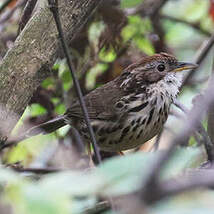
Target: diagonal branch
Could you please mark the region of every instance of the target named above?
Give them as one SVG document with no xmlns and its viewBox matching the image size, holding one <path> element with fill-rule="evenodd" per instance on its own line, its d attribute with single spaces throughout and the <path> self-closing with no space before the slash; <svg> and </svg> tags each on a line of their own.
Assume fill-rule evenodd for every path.
<svg viewBox="0 0 214 214">
<path fill-rule="evenodd" d="M 197 130 L 202 136 L 203 138 L 203 142 L 207 153 L 208 159 L 208 161 L 212 162 L 214 159 L 214 145 L 211 141 L 209 136 L 201 123 L 199 123 Z M 189 110 L 181 103 L 177 100 L 174 102 L 175 106 L 177 106 L 179 108 L 187 115 L 189 114 Z"/>
<path fill-rule="evenodd" d="M 33 93 L 43 80 L 49 75 L 49 68 L 52 66 L 56 59 L 59 46 L 57 30 L 51 12 L 47 6 L 39 9 L 30 20 L 17 39 L 13 47 L 8 52 L 2 61 L 0 68 L 0 122 L 0 141 L 9 135 L 24 111 Z M 72 40 L 77 35 L 81 28 L 90 17 L 90 15 L 96 8 L 101 1 L 102 0 L 83 0 L 73 1 L 61 0 L 59 6 L 60 10 L 59 11 L 63 25 L 63 29 L 66 39 Z"/>
<path fill-rule="evenodd" d="M 169 148 L 155 160 L 154 164 L 152 165 L 150 173 L 148 175 L 142 190 L 141 191 L 141 198 L 146 201 L 152 194 L 156 194 L 159 188 L 159 176 L 162 169 L 174 153 L 177 145 L 178 145 L 184 142 L 186 138 L 188 138 L 191 133 L 197 128 L 200 123 L 202 117 L 209 107 L 214 101 L 213 91 L 214 89 L 214 80 L 212 77 L 211 83 L 206 90 L 203 97 L 203 101 L 202 99 L 199 106 L 199 104 L 193 106 L 188 115 L 188 117 L 182 129 L 179 133 L 170 144 Z"/>
<path fill-rule="evenodd" d="M 199 50 L 198 54 L 195 61 L 196 64 L 201 65 L 201 64 L 213 46 L 214 44 L 214 33 L 209 39 L 209 40 L 204 42 L 202 45 L 202 46 Z M 199 67 L 198 67 L 195 69 L 190 70 L 186 77 L 185 78 L 182 84 L 182 87 L 190 82 L 190 81 L 195 74 Z"/>
</svg>

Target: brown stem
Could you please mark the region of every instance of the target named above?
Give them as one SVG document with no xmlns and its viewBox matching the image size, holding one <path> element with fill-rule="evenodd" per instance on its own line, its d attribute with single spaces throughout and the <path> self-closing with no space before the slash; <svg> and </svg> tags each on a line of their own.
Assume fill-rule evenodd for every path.
<svg viewBox="0 0 214 214">
<path fill-rule="evenodd" d="M 211 140 L 211 151 L 214 151 L 214 104 L 213 104 L 209 107 L 208 112 L 208 119 L 207 124 L 208 122 L 207 128 L 208 134 Z M 213 65 L 212 74 L 214 74 L 214 62 L 213 60 Z M 214 159 L 214 153 L 212 156 L 212 162 Z M 212 83 L 210 80 L 210 84 Z"/>
</svg>

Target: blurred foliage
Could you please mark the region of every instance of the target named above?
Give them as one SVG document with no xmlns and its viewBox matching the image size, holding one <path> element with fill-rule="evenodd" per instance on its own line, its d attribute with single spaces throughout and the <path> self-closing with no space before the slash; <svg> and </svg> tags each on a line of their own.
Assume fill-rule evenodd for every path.
<svg viewBox="0 0 214 214">
<path fill-rule="evenodd" d="M 129 8 L 138 6 L 139 4 L 143 2 L 143 0 L 121 0 L 121 7 L 124 8 Z"/>
<path fill-rule="evenodd" d="M 5 192 L 2 196 L 2 200 L 5 204 L 9 204 L 16 212 L 21 214 L 30 213 L 51 214 L 58 213 L 62 214 L 73 213 L 84 213 L 84 211 L 95 206 L 98 201 L 98 197 L 115 197 L 120 195 L 133 193 L 139 189 L 147 175 L 150 169 L 150 165 L 147 163 L 153 163 L 160 153 L 160 152 L 149 153 L 139 152 L 138 153 L 132 154 L 122 157 L 115 157 L 103 163 L 96 168 L 85 171 L 75 170 L 77 171 L 66 171 L 47 175 L 42 177 L 36 181 L 34 176 L 30 175 L 23 177 L 23 176 L 8 169 L 2 168 L 0 170 L 0 178 L 1 192 Z M 178 149 L 175 156 L 165 168 L 162 175 L 162 179 L 165 180 L 174 177 L 193 165 L 194 160 L 200 156 L 200 149 Z M 168 209 L 170 210 L 173 202 L 167 200 L 160 206 L 156 207 L 156 205 L 150 209 L 158 209 L 160 213 L 169 205 Z M 208 194 L 210 199 L 214 200 L 214 195 L 209 191 L 204 191 L 204 194 L 198 196 L 198 200 L 204 198 Z M 190 197 L 185 201 L 185 206 L 191 206 L 191 205 L 195 199 Z M 171 214 L 176 213 L 181 209 L 182 212 L 183 207 L 177 207 L 176 211 L 171 210 Z M 207 209 L 200 207 L 202 211 Z"/>
<path fill-rule="evenodd" d="M 17 163 L 23 167 L 54 167 L 68 170 L 46 175 L 36 175 L 32 173 L 19 173 L 2 166 L 0 170 L 0 194 L 1 198 L 0 207 L 12 208 L 12 213 L 23 214 L 38 214 L 96 213 L 95 207 L 108 197 L 116 197 L 126 194 L 135 193 L 143 183 L 149 171 L 152 164 L 161 152 L 152 152 L 148 153 L 140 152 L 128 154 L 123 157 L 115 157 L 106 161 L 96 168 L 85 169 L 82 165 L 82 160 L 77 159 L 72 152 L 75 145 L 69 127 L 65 127 L 52 134 L 30 138 L 9 149 L 2 154 L 2 164 L 10 164 Z M 199 47 L 208 37 L 202 31 L 194 29 L 191 25 L 196 24 L 208 32 L 212 33 L 214 26 L 212 1 L 206 0 L 170 0 L 162 7 L 161 14 L 176 18 L 186 22 L 181 22 L 159 17 L 160 30 L 155 27 L 153 17 L 146 17 L 139 13 L 134 13 L 127 16 L 126 13 L 141 7 L 145 0 L 121 0 L 119 7 L 107 4 L 99 9 L 91 18 L 77 38 L 69 44 L 72 58 L 77 69 L 77 75 L 84 94 L 118 76 L 127 65 L 146 55 L 151 55 L 156 52 L 158 46 L 162 50 L 167 50 L 182 60 L 193 61 Z M 43 81 L 40 88 L 35 93 L 29 105 L 13 133 L 22 133 L 19 129 L 25 124 L 35 125 L 39 124 L 65 112 L 66 108 L 72 104 L 76 99 L 71 76 L 62 52 L 52 68 L 52 75 Z M 214 195 L 212 189 L 181 194 L 171 199 L 166 199 L 147 208 L 145 213 L 161 214 L 194 213 L 212 214 Z M 179 149 L 163 171 L 162 180 L 178 176 L 187 169 L 199 166 L 204 160 L 203 148 L 198 146 L 195 138 L 191 137 L 187 148 Z M 191 85 L 184 88 L 179 99 L 189 107 L 192 105 L 191 100 L 207 83 L 207 78 L 210 73 L 212 54 L 210 54 L 200 68 Z M 0 25 L 0 47 L 4 40 L 4 49 L 0 48 L 0 56 L 2 57 L 13 42 L 16 36 L 14 32 L 17 28 L 20 15 L 19 10 L 9 21 Z M 177 132 L 182 125 L 180 120 L 171 116 L 165 126 L 177 130 L 171 130 Z M 173 134 L 166 129 L 160 142 L 161 148 L 166 146 Z M 118 213 L 107 208 L 102 213 Z M 11 25 L 16 26 L 15 30 L 11 30 Z M 9 11 L 14 4 L 6 9 Z M 206 120 L 203 124 L 206 126 Z"/>
</svg>

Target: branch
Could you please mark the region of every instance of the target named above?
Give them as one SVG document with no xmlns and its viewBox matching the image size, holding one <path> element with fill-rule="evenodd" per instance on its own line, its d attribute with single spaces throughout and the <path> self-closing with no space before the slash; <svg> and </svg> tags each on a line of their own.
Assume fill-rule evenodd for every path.
<svg viewBox="0 0 214 214">
<path fill-rule="evenodd" d="M 13 166 L 8 166 L 17 172 L 25 173 L 29 172 L 28 173 L 40 174 L 44 174 L 55 173 L 61 171 L 60 169 L 48 168 L 25 168 Z"/>
<path fill-rule="evenodd" d="M 1 113 L 0 114 L 0 142 L 5 136 L 7 137 L 23 113 L 33 93 L 40 84 L 49 74 L 49 69 L 53 64 L 57 57 L 57 51 L 59 47 L 57 30 L 51 12 L 47 6 L 44 8 L 40 8 L 29 21 L 27 25 L 23 30 L 17 39 L 13 47 L 8 52 L 4 58 L 0 67 L 0 109 Z M 63 29 L 66 39 L 70 40 L 77 35 L 81 28 L 90 17 L 90 15 L 102 0 L 85 0 L 73 1 L 61 0 L 59 6 L 60 10 L 59 11 L 63 25 Z"/>
<path fill-rule="evenodd" d="M 208 161 L 212 162 L 213 160 L 214 162 L 214 146 L 210 139 L 210 138 L 206 131 L 201 123 L 199 123 L 197 129 L 197 131 L 201 134 L 203 138 L 203 142 L 207 153 L 208 159 Z M 176 106 L 182 110 L 186 115 L 188 115 L 190 111 L 181 103 L 177 100 L 174 102 L 175 106 Z M 200 102 L 200 101 L 201 100 L 197 101 Z"/>
<path fill-rule="evenodd" d="M 195 63 L 199 65 L 201 65 L 202 62 L 205 58 L 211 49 L 214 44 L 214 34 L 208 39 L 210 40 L 206 41 L 203 43 L 201 48 L 199 48 L 199 52 L 196 58 Z M 187 85 L 195 74 L 199 67 L 198 67 L 195 69 L 190 70 L 186 77 L 185 78 L 182 84 L 182 88 L 185 85 Z"/>
</svg>

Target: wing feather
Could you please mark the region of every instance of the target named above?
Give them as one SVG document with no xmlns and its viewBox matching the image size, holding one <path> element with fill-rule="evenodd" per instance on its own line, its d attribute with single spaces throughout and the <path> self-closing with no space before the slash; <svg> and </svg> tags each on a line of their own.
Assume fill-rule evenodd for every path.
<svg viewBox="0 0 214 214">
<path fill-rule="evenodd" d="M 115 104 L 118 102 L 119 98 L 124 95 L 124 91 L 120 88 L 120 84 L 118 83 L 117 79 L 114 80 L 94 90 L 84 97 L 89 116 L 90 119 L 94 119 L 107 120 L 115 119 L 121 115 L 121 111 L 119 111 L 115 108 Z M 71 117 L 83 118 L 83 116 L 81 108 L 79 102 L 77 102 L 69 108 L 65 114 Z"/>
</svg>

